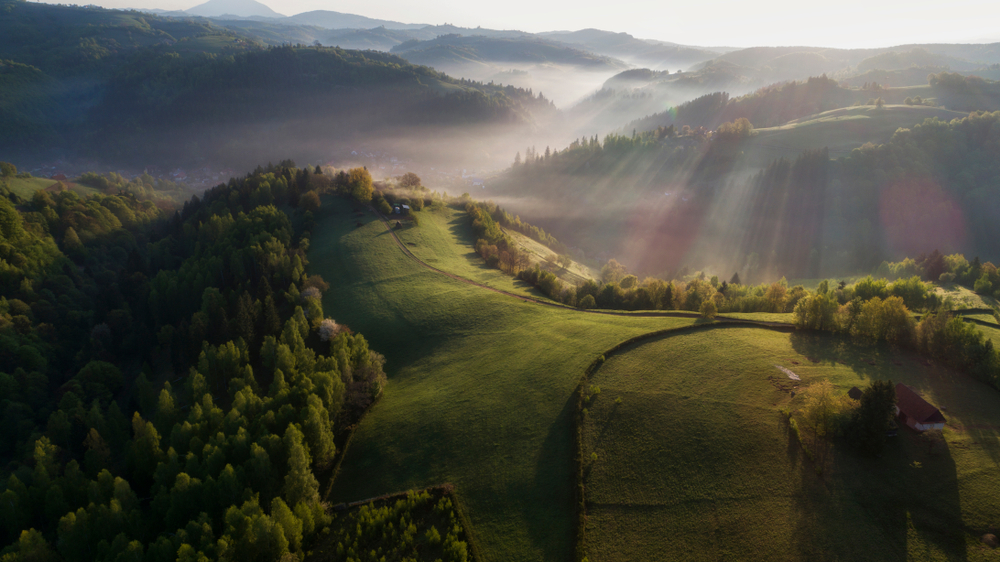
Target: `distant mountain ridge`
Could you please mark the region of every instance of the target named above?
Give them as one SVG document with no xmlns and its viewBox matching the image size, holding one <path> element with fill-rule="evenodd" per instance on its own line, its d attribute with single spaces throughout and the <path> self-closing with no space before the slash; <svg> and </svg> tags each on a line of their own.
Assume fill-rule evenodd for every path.
<svg viewBox="0 0 1000 562">
<path fill-rule="evenodd" d="M 205 17 L 215 17 L 225 15 L 230 15 L 240 17 L 244 17 L 259 16 L 273 18 L 282 18 L 286 16 L 277 12 L 267 6 L 255 0 L 209 0 L 206 2 L 184 11 L 188 14 Z"/>
</svg>

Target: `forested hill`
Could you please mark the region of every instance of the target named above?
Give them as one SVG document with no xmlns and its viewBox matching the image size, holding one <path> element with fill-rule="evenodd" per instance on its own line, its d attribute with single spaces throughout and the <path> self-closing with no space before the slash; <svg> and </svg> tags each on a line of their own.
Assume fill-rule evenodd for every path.
<svg viewBox="0 0 1000 562">
<path fill-rule="evenodd" d="M 599 55 L 557 42 L 539 38 L 520 37 L 516 38 L 502 37 L 468 36 L 447 34 L 428 41 L 413 40 L 402 43 L 392 48 L 392 52 L 416 63 L 437 66 L 472 61 L 505 64 L 511 63 L 552 64 L 566 65 L 588 70 L 608 70 L 623 69 L 627 66 L 621 61 L 610 57 Z"/>
<path fill-rule="evenodd" d="M 521 89 L 460 81 L 388 54 L 314 48 L 264 47 L 255 40 L 199 20 L 178 20 L 131 12 L 0 0 L 0 75 L 0 106 L 4 109 L 0 134 L 0 150 L 14 161 L 20 155 L 35 157 L 41 149 L 146 164 L 154 157 L 164 161 L 216 158 L 247 166 L 274 158 L 273 145 L 286 144 L 288 153 L 305 153 L 304 147 L 325 146 L 327 158 L 331 144 L 360 142 L 372 135 L 413 128 L 476 124 L 491 127 L 526 126 L 554 110 L 551 104 Z"/>
<path fill-rule="evenodd" d="M 227 161 L 273 158 L 273 146 L 282 145 L 299 154 L 318 143 L 327 148 L 423 128 L 441 135 L 450 127 L 475 125 L 485 127 L 530 126 L 536 117 L 555 111 L 551 103 L 518 87 L 497 87 L 453 79 L 426 67 L 417 67 L 386 53 L 351 51 L 334 48 L 276 47 L 225 58 L 185 61 L 168 52 L 155 58 L 145 57 L 121 69 L 110 82 L 107 94 L 91 113 L 96 124 L 92 138 L 118 141 L 114 146 L 105 145 L 116 158 L 165 157 L 182 158 L 200 150 Z M 328 152 L 309 156 L 324 157 Z"/>
<path fill-rule="evenodd" d="M 760 275 L 809 278 L 872 269 L 882 261 L 933 252 L 962 252 L 994 261 L 1000 254 L 1000 233 L 995 218 L 1000 211 L 991 196 L 1000 186 L 1000 112 L 978 113 L 946 123 L 932 118 L 917 126 L 898 130 L 888 143 L 864 145 L 833 161 L 825 150 L 811 151 L 791 160 L 780 159 L 752 177 L 744 159 L 754 151 L 755 135 L 748 123 L 724 124 L 710 141 L 702 129 L 685 133 L 668 128 L 632 137 L 610 136 L 602 142 L 587 138 L 560 152 L 531 154 L 490 186 L 509 210 L 542 227 L 570 246 L 581 246 L 588 254 L 615 257 L 641 273 L 669 273 L 684 265 Z"/>
<path fill-rule="evenodd" d="M 957 73 L 939 72 L 921 77 L 927 85 L 923 87 L 888 87 L 875 81 L 860 83 L 855 87 L 849 87 L 825 76 L 811 77 L 804 81 L 783 83 L 762 88 L 750 94 L 734 98 L 723 92 L 705 95 L 672 108 L 631 122 L 621 128 L 623 132 L 644 131 L 672 125 L 678 128 L 684 126 L 714 128 L 721 124 L 745 117 L 757 128 L 774 127 L 805 116 L 854 105 L 872 105 L 880 98 L 887 104 L 908 104 L 940 106 L 961 111 L 1000 111 L 1000 83 L 976 76 L 963 76 Z"/>
<path fill-rule="evenodd" d="M 309 275 L 306 256 L 320 189 L 330 189 L 330 178 L 287 162 L 211 190 L 172 214 L 127 195 L 79 197 L 73 192 L 39 192 L 29 201 L 0 195 L 0 419 L 0 560 L 255 560 L 272 562 L 290 554 L 301 560 L 312 536 L 331 521 L 320 501 L 319 485 L 336 454 L 335 435 L 355 422 L 384 386 L 383 357 L 369 348 L 363 336 L 323 316 L 321 298 L 328 285 L 318 276 Z M 357 193 L 371 197 L 371 178 L 365 172 L 357 178 L 368 186 Z"/>
</svg>

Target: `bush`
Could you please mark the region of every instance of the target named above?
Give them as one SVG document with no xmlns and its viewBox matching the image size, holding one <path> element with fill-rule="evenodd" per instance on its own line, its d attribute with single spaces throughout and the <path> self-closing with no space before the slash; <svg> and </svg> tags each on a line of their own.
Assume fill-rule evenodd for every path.
<svg viewBox="0 0 1000 562">
<path fill-rule="evenodd" d="M 596 301 L 592 295 L 588 294 L 578 301 L 578 308 L 585 310 L 591 309 L 596 306 Z"/>
<path fill-rule="evenodd" d="M 702 317 L 709 319 L 714 319 L 717 314 L 717 308 L 714 301 L 712 299 L 708 299 L 703 301 L 700 307 L 699 311 Z"/>
<path fill-rule="evenodd" d="M 921 280 L 919 276 L 913 276 L 907 279 L 901 279 L 896 281 L 889 286 L 888 290 L 891 295 L 902 298 L 906 307 L 912 310 L 916 310 L 925 308 L 928 294 L 928 288 Z"/>
<path fill-rule="evenodd" d="M 870 300 L 861 304 L 850 329 L 853 335 L 872 341 L 886 341 L 894 343 L 906 343 L 912 340 L 914 333 L 914 322 L 908 310 L 900 297 L 890 297 L 883 299 L 875 297 Z"/>
<path fill-rule="evenodd" d="M 321 202 L 318 193 L 315 191 L 309 191 L 301 196 L 299 200 L 299 207 L 305 211 L 315 212 L 320 208 Z"/>
<path fill-rule="evenodd" d="M 835 331 L 837 327 L 837 316 L 838 304 L 834 296 L 830 294 L 820 294 L 800 299 L 794 308 L 795 320 L 795 325 L 800 328 Z"/>
<path fill-rule="evenodd" d="M 17 173 L 17 169 L 15 165 L 7 162 L 0 162 L 0 176 L 5 177 L 14 177 Z"/>
<path fill-rule="evenodd" d="M 977 294 L 984 295 L 990 295 L 992 292 L 993 286 L 987 274 L 984 273 L 982 277 L 977 280 L 974 285 L 974 290 Z"/>
</svg>

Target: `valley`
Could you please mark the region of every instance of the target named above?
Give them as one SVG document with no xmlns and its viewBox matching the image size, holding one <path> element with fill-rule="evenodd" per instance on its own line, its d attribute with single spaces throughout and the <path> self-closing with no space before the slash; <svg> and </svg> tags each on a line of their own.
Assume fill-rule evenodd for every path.
<svg viewBox="0 0 1000 562">
<path fill-rule="evenodd" d="M 0 0 L 0 562 L 420 562 L 692 560 L 887 561 L 989 561 L 997 558 L 996 492 L 1000 482 L 1000 49 L 984 26 L 1000 11 L 963 4 L 935 11 L 913 5 L 812 7 L 689 5 L 511 5 L 491 11 L 464 4 L 406 5 L 395 0 L 362 6 L 211 0 L 199 5 L 139 0 L 132 8 Z M 958 26 L 950 13 L 976 13 Z"/>
</svg>

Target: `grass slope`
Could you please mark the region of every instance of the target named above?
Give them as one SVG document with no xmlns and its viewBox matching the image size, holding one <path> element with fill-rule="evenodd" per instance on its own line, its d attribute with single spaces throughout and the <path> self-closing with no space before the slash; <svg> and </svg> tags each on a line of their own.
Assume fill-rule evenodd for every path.
<svg viewBox="0 0 1000 562">
<path fill-rule="evenodd" d="M 861 347 L 827 336 L 779 333 L 753 328 L 719 328 L 667 337 L 638 345 L 610 358 L 591 378 L 603 391 L 590 403 L 584 428 L 585 458 L 595 451 L 599 458 L 587 467 L 589 559 L 593 562 L 612 560 L 965 560 L 996 559 L 977 539 L 995 524 L 995 491 L 1000 485 L 1000 394 L 971 379 L 940 367 L 924 367 L 914 356 L 882 347 Z M 801 386 L 827 379 L 841 392 L 872 379 L 889 379 L 914 386 L 929 402 L 946 407 L 946 430 L 919 435 L 904 428 L 879 459 L 865 459 L 836 448 L 824 476 L 818 476 L 812 463 L 806 459 L 777 409 L 782 406 L 798 407 L 800 401 L 773 387 L 770 376 L 787 386 L 792 383 L 774 365 L 787 366 L 802 377 Z"/>
<path fill-rule="evenodd" d="M 947 121 L 952 119 L 966 117 L 967 113 L 923 106 L 888 105 L 880 109 L 870 106 L 852 107 L 828 111 L 795 120 L 778 127 L 758 129 L 746 150 L 747 154 L 758 161 L 766 163 L 782 157 L 792 159 L 803 150 L 829 148 L 831 158 L 841 157 L 868 142 L 878 144 L 887 142 L 898 128 L 913 126 L 934 117 Z"/>
<path fill-rule="evenodd" d="M 58 181 L 45 178 L 32 177 L 30 178 L 8 178 L 6 186 L 15 194 L 26 199 L 30 199 L 36 191 L 43 190 L 55 185 Z M 68 188 L 76 192 L 83 197 L 98 193 L 96 189 L 78 184 L 65 182 Z M 0 186 L 5 185 L 0 182 Z"/>
<path fill-rule="evenodd" d="M 486 266 L 482 259 L 466 241 L 475 239 L 468 216 L 464 211 L 445 206 L 436 206 L 421 213 L 419 229 L 409 225 L 396 233 L 416 256 L 431 265 L 493 287 L 538 298 L 545 298 L 542 294 L 532 289 L 525 283 L 515 280 L 496 269 Z M 545 259 L 557 253 L 534 239 L 515 231 L 503 229 L 531 257 L 532 263 L 544 263 Z M 600 271 L 574 261 L 566 270 L 557 265 L 553 271 L 562 281 L 574 286 L 588 279 L 600 279 Z"/>
<path fill-rule="evenodd" d="M 691 323 L 691 319 L 610 317 L 531 304 L 462 283 L 422 267 L 400 251 L 382 225 L 368 210 L 357 216 L 354 206 L 339 199 L 325 198 L 310 249 L 311 268 L 337 288 L 323 297 L 326 314 L 365 334 L 373 348 L 385 354 L 390 381 L 384 395 L 359 426 L 328 500 L 353 501 L 382 494 L 451 482 L 466 503 L 475 533 L 487 560 L 565 560 L 571 558 L 575 517 L 571 430 L 574 388 L 585 367 L 598 353 L 621 340 L 654 330 Z M 494 273 L 477 269 L 468 256 L 469 234 L 424 210 L 420 228 L 402 232 L 401 238 L 418 243 L 413 249 L 422 259 L 441 259 L 437 265 L 457 268 L 455 273 L 486 278 Z"/>
</svg>

